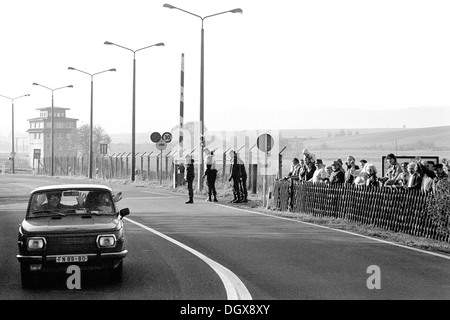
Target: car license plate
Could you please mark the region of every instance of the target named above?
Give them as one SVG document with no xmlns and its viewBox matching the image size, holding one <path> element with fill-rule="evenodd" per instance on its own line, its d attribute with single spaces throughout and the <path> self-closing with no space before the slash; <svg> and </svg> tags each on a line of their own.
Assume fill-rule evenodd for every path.
<svg viewBox="0 0 450 320">
<path fill-rule="evenodd" d="M 87 262 L 88 258 L 87 255 L 66 255 L 62 256 L 57 256 L 56 258 L 56 262 L 58 263 L 62 263 L 81 262 Z"/>
</svg>

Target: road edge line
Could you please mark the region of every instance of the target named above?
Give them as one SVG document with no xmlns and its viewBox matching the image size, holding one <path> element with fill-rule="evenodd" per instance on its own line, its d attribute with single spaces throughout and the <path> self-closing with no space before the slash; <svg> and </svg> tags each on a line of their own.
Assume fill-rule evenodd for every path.
<svg viewBox="0 0 450 320">
<path fill-rule="evenodd" d="M 228 300 L 252 300 L 251 294 L 247 289 L 241 280 L 230 270 L 213 260 L 207 257 L 201 253 L 174 239 L 164 234 L 145 225 L 126 217 L 124 217 L 125 220 L 134 224 L 156 235 L 161 237 L 178 246 L 186 250 L 199 258 L 211 267 L 221 279 L 226 291 Z"/>
</svg>

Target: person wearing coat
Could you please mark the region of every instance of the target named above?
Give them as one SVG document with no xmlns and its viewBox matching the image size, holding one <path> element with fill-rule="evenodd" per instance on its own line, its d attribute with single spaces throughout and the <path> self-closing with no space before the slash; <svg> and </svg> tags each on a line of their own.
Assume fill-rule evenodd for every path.
<svg viewBox="0 0 450 320">
<path fill-rule="evenodd" d="M 242 195 L 240 191 L 240 167 L 238 163 L 237 154 L 234 150 L 230 150 L 230 161 L 231 159 L 230 172 L 229 181 L 233 181 L 233 193 L 234 199 L 230 202 L 234 203 L 238 203 L 242 202 Z"/>
<path fill-rule="evenodd" d="M 188 204 L 192 204 L 194 195 L 193 194 L 193 182 L 195 177 L 194 164 L 194 159 L 192 159 L 190 155 L 187 155 L 186 158 L 185 179 L 186 183 L 187 181 L 188 193 L 189 199 L 184 203 Z"/>
<path fill-rule="evenodd" d="M 217 197 L 217 192 L 215 187 L 215 183 L 217 175 L 217 170 L 215 169 L 215 165 L 214 152 L 209 150 L 208 148 L 205 148 L 206 160 L 206 169 L 203 177 L 206 177 L 207 181 L 208 191 L 208 197 L 205 201 L 212 202 L 210 201 L 218 202 Z"/>
</svg>

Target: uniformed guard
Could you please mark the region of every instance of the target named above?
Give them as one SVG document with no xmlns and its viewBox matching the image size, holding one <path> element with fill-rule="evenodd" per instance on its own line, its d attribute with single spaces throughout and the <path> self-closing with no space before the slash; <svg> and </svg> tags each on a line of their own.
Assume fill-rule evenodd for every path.
<svg viewBox="0 0 450 320">
<path fill-rule="evenodd" d="M 185 180 L 187 183 L 189 199 L 184 203 L 189 204 L 193 203 L 193 182 L 195 177 L 194 166 L 194 160 L 190 155 L 186 155 L 186 159 Z"/>
<path fill-rule="evenodd" d="M 233 180 L 233 191 L 234 199 L 230 202 L 234 203 L 238 203 L 242 202 L 242 197 L 240 191 L 240 170 L 237 159 L 237 153 L 233 150 L 231 150 L 229 154 L 231 163 L 230 168 L 230 172 L 229 181 Z"/>
</svg>

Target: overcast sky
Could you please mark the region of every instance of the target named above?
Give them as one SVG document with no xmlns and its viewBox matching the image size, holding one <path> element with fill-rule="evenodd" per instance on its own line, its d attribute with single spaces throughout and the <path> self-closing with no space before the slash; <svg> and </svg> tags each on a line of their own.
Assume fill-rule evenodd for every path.
<svg viewBox="0 0 450 320">
<path fill-rule="evenodd" d="M 352 115 L 348 108 L 376 111 L 386 114 L 386 122 L 355 123 L 352 127 L 395 127 L 395 121 L 389 122 L 389 111 L 409 108 L 450 106 L 450 1 L 379 0 L 375 1 L 355 0 L 279 0 L 275 1 L 259 0 L 184 0 L 157 1 L 153 0 L 17 0 L 1 2 L 0 10 L 1 49 L 0 70 L 0 95 L 15 97 L 28 93 L 32 96 L 15 100 L 15 131 L 24 134 L 28 127 L 27 119 L 38 116 L 37 108 L 51 106 L 51 91 L 31 84 L 36 82 L 53 89 L 72 84 L 74 88 L 54 91 L 55 106 L 70 108 L 66 116 L 80 119 L 78 125 L 89 123 L 90 97 L 90 76 L 66 69 L 70 66 L 93 74 L 114 67 L 118 70 L 94 76 L 94 125 L 100 125 L 109 133 L 131 133 L 132 87 L 132 52 L 102 43 L 110 41 L 134 50 L 161 42 L 165 42 L 165 47 L 153 47 L 137 52 L 136 113 L 136 132 L 168 131 L 178 123 L 179 114 L 181 53 L 185 53 L 185 121 L 199 121 L 200 71 L 200 40 L 201 20 L 182 11 L 163 8 L 165 2 L 202 16 L 241 7 L 244 13 L 229 13 L 205 19 L 205 124 L 210 130 L 280 128 L 346 128 Z M 9 135 L 11 131 L 11 102 L 0 97 L 0 135 Z M 446 108 L 442 113 L 426 115 L 426 126 L 450 125 L 450 114 Z M 408 126 L 420 126 L 420 118 L 405 116 L 402 122 Z M 331 109 L 332 113 L 321 112 L 320 117 L 313 114 L 318 109 Z"/>
</svg>

